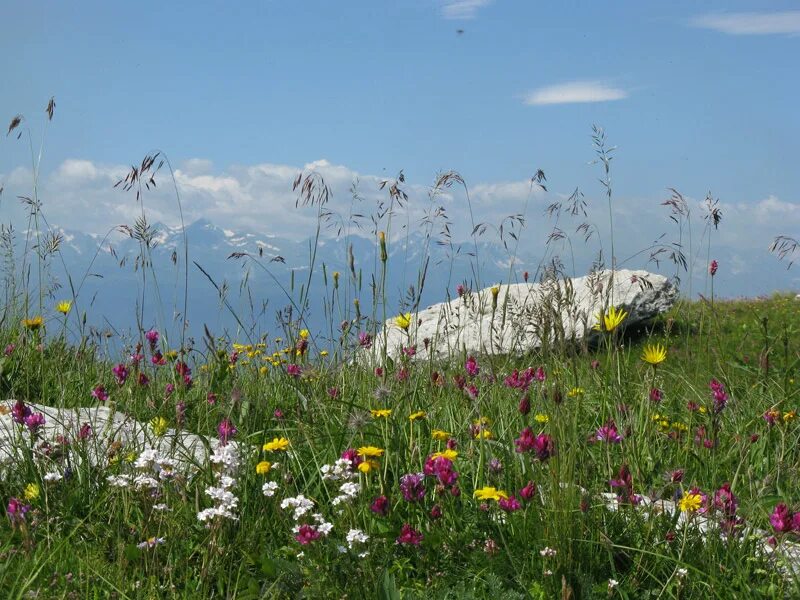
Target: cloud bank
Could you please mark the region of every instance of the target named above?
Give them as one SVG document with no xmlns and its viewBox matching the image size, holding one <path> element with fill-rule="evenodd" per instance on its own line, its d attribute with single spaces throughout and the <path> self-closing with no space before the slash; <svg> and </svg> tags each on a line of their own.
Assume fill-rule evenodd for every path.
<svg viewBox="0 0 800 600">
<path fill-rule="evenodd" d="M 773 12 L 755 12 L 717 13 L 698 16 L 691 20 L 690 24 L 695 27 L 708 29 L 732 35 L 782 35 L 800 34 L 800 10 Z"/>
</svg>

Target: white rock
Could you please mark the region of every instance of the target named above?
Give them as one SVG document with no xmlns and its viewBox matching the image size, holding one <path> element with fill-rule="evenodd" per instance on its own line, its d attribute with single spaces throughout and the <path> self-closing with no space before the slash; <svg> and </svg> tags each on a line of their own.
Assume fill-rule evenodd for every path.
<svg viewBox="0 0 800 600">
<path fill-rule="evenodd" d="M 460 354 L 521 354 L 541 346 L 542 341 L 578 340 L 592 334 L 592 328 L 597 322 L 596 315 L 612 305 L 629 313 L 624 322 L 627 326 L 648 320 L 669 309 L 678 298 L 678 290 L 667 277 L 645 271 L 618 270 L 614 272 L 608 270 L 573 279 L 552 280 L 541 283 L 499 285 L 496 310 L 493 306 L 491 287 L 447 302 L 433 305 L 412 315 L 412 324 L 407 332 L 399 328 L 392 319 L 388 320 L 372 349 L 372 358 L 380 357 L 385 342 L 388 355 L 393 358 L 400 355 L 402 346 L 416 345 L 416 358 L 442 358 Z M 425 339 L 429 340 L 429 351 L 425 347 Z"/>
</svg>

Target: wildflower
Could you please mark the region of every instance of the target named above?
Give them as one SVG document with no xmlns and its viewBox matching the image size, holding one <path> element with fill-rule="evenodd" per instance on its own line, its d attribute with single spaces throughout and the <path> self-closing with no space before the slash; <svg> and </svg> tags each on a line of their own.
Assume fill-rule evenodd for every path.
<svg viewBox="0 0 800 600">
<path fill-rule="evenodd" d="M 703 501 L 703 497 L 698 493 L 693 493 L 689 492 L 682 497 L 679 503 L 680 510 L 684 512 L 696 512 L 702 507 Z"/>
<path fill-rule="evenodd" d="M 363 459 L 359 455 L 357 450 L 353 448 L 347 448 L 341 455 L 341 459 L 347 462 L 350 468 L 357 467 L 361 463 Z"/>
<path fill-rule="evenodd" d="M 60 472 L 55 471 L 44 474 L 43 479 L 46 483 L 55 483 L 63 479 L 63 475 Z"/>
<path fill-rule="evenodd" d="M 275 437 L 271 442 L 267 442 L 263 445 L 262 449 L 265 451 L 285 451 L 289 448 L 290 443 L 288 439 L 283 437 L 279 438 Z"/>
<path fill-rule="evenodd" d="M 160 437 L 166 433 L 168 426 L 167 420 L 163 417 L 159 416 L 151 419 L 150 424 L 153 433 L 156 437 Z"/>
<path fill-rule="evenodd" d="M 568 397 L 572 398 L 583 395 L 585 392 L 584 388 L 580 387 L 572 387 L 568 392 Z"/>
<path fill-rule="evenodd" d="M 534 436 L 532 429 L 527 426 L 521 433 L 519 438 L 515 441 L 516 451 L 520 453 L 527 452 L 534 452 L 539 460 L 544 461 L 551 457 L 554 453 L 554 443 L 551 437 L 546 434 L 541 434 Z"/>
<path fill-rule="evenodd" d="M 286 366 L 286 371 L 289 376 L 296 378 L 300 377 L 302 371 L 299 365 L 291 363 Z"/>
<path fill-rule="evenodd" d="M 314 504 L 315 503 L 301 494 L 295 497 L 288 497 L 283 499 L 280 505 L 281 509 L 285 509 L 289 508 L 294 510 L 293 517 L 295 521 L 299 520 L 313 508 Z"/>
<path fill-rule="evenodd" d="M 361 489 L 360 483 L 355 482 L 344 482 L 340 487 L 340 495 L 332 499 L 332 505 L 336 506 L 344 502 L 349 502 L 356 498 Z"/>
<path fill-rule="evenodd" d="M 165 543 L 165 537 L 151 537 L 146 540 L 136 545 L 140 549 L 150 549 Z"/>
<path fill-rule="evenodd" d="M 422 533 L 416 530 L 409 524 L 405 523 L 402 527 L 400 535 L 396 540 L 398 544 L 419 546 L 423 539 Z"/>
<path fill-rule="evenodd" d="M 465 370 L 469 376 L 474 377 L 478 375 L 480 371 L 480 368 L 475 357 L 471 356 L 467 360 L 465 364 Z"/>
<path fill-rule="evenodd" d="M 438 429 L 434 429 L 431 434 L 433 439 L 439 441 L 446 441 L 450 438 L 452 434 L 446 431 Z"/>
<path fill-rule="evenodd" d="M 539 551 L 540 556 L 545 557 L 552 557 L 556 556 L 557 552 L 554 548 L 546 547 Z"/>
<path fill-rule="evenodd" d="M 490 290 L 492 298 L 492 310 L 496 309 L 498 300 L 498 296 L 500 291 L 500 287 L 499 285 L 495 285 L 490 288 Z"/>
<path fill-rule="evenodd" d="M 793 527 L 793 514 L 784 503 L 778 503 L 770 516 L 770 523 L 776 532 L 782 533 L 791 531 Z"/>
<path fill-rule="evenodd" d="M 649 397 L 650 401 L 656 404 L 660 403 L 663 398 L 663 391 L 658 388 L 651 388 L 649 393 Z"/>
<path fill-rule="evenodd" d="M 615 422 L 611 420 L 596 430 L 595 437 L 596 441 L 602 441 L 610 443 L 620 443 L 623 439 L 617 430 Z"/>
<path fill-rule="evenodd" d="M 667 354 L 666 349 L 663 345 L 659 344 L 652 345 L 648 344 L 643 350 L 641 357 L 643 361 L 651 365 L 655 366 L 663 362 L 666 358 Z"/>
<path fill-rule="evenodd" d="M 401 314 L 395 317 L 395 324 L 401 329 L 405 331 L 409 329 L 411 322 L 411 313 L 404 313 L 406 314 Z"/>
<path fill-rule="evenodd" d="M 26 406 L 22 400 L 17 400 L 12 409 L 12 419 L 17 423 L 21 425 L 25 425 L 25 420 L 31 413 L 31 409 L 27 406 Z"/>
<path fill-rule="evenodd" d="M 486 486 L 482 488 L 474 491 L 474 497 L 480 500 L 493 500 L 498 501 L 501 499 L 508 499 L 508 494 L 504 491 L 498 490 L 494 487 Z"/>
<path fill-rule="evenodd" d="M 550 420 L 548 415 L 539 413 L 534 416 L 534 420 L 538 423 L 543 424 L 547 424 Z"/>
<path fill-rule="evenodd" d="M 263 484 L 262 489 L 263 496 L 270 497 L 274 496 L 278 488 L 278 484 L 274 481 L 270 481 Z"/>
<path fill-rule="evenodd" d="M 358 455 L 364 458 L 375 458 L 383 456 L 385 450 L 372 446 L 364 446 L 357 449 Z"/>
<path fill-rule="evenodd" d="M 770 409 L 764 413 L 763 417 L 764 419 L 770 427 L 775 426 L 776 420 L 780 419 L 781 415 L 779 411 L 775 409 Z"/>
<path fill-rule="evenodd" d="M 83 423 L 79 430 L 78 435 L 78 439 L 82 440 L 86 440 L 92 437 L 92 426 L 88 423 Z"/>
<path fill-rule="evenodd" d="M 40 316 L 34 316 L 34 317 L 23 319 L 22 322 L 23 327 L 27 329 L 32 331 L 36 331 L 42 327 L 43 323 L 43 318 Z"/>
<path fill-rule="evenodd" d="M 230 438 L 234 437 L 238 431 L 234 425 L 229 419 L 225 418 L 219 424 L 217 428 L 218 435 L 220 440 L 222 444 L 226 444 Z"/>
<path fill-rule="evenodd" d="M 11 497 L 9 500 L 7 507 L 7 514 L 12 523 L 12 524 L 24 522 L 26 513 L 31 510 L 31 505 L 25 504 L 17 498 Z"/>
<path fill-rule="evenodd" d="M 362 473 L 366 474 L 373 470 L 378 469 L 380 465 L 376 460 L 368 459 L 358 464 L 357 469 Z"/>
<path fill-rule="evenodd" d="M 34 483 L 30 483 L 25 486 L 24 491 L 24 498 L 29 501 L 33 501 L 39 498 L 40 494 L 40 488 L 38 484 Z"/>
<path fill-rule="evenodd" d="M 7 344 L 4 350 L 4 356 L 9 356 L 14 352 L 15 346 L 14 344 Z"/>
<path fill-rule="evenodd" d="M 709 265 L 709 274 L 713 277 L 715 276 L 718 269 L 718 264 L 717 260 L 712 260 Z"/>
<path fill-rule="evenodd" d="M 159 340 L 159 331 L 152 329 L 145 333 L 145 337 L 149 344 L 152 351 L 154 349 Z"/>
<path fill-rule="evenodd" d="M 374 513 L 380 516 L 385 516 L 388 514 L 390 505 L 387 496 L 381 495 L 374 499 L 370 506 L 370 510 Z"/>
<path fill-rule="evenodd" d="M 56 306 L 56 311 L 64 315 L 67 315 L 71 309 L 72 305 L 72 301 L 68 300 L 60 301 Z"/>
<path fill-rule="evenodd" d="M 595 316 L 598 322 L 594 325 L 593 330 L 611 332 L 619 326 L 629 313 L 618 309 L 612 305 L 605 314 L 601 313 L 597 313 Z"/>
<path fill-rule="evenodd" d="M 527 501 L 532 500 L 535 495 L 537 491 L 537 487 L 535 483 L 529 480 L 525 487 L 522 488 L 519 492 L 520 497 Z"/>
<path fill-rule="evenodd" d="M 371 409 L 370 412 L 373 418 L 386 418 L 390 416 L 392 412 L 392 409 Z"/>
<path fill-rule="evenodd" d="M 414 502 L 422 500 L 426 492 L 424 484 L 424 473 L 408 473 L 410 474 L 403 475 L 400 480 L 400 488 L 404 499 L 408 502 Z"/>
<path fill-rule="evenodd" d="M 738 500 L 734 494 L 732 493 L 730 483 L 725 483 L 720 489 L 715 492 L 713 502 L 714 508 L 722 511 L 726 518 L 733 518 L 738 508 Z"/>
<path fill-rule="evenodd" d="M 272 465 L 269 461 L 260 461 L 256 466 L 256 473 L 260 475 L 265 475 L 269 473 L 271 469 Z"/>
<path fill-rule="evenodd" d="M 513 494 L 507 498 L 501 498 L 498 502 L 499 507 L 506 512 L 514 512 L 521 509 L 521 504 L 517 498 Z"/>
<path fill-rule="evenodd" d="M 299 527 L 295 535 L 295 539 L 302 545 L 306 545 L 320 538 L 321 534 L 316 528 L 308 524 L 304 524 Z"/>
<path fill-rule="evenodd" d="M 125 365 L 121 363 L 112 368 L 112 372 L 115 378 L 118 385 L 123 385 L 127 379 L 129 373 Z"/>
<path fill-rule="evenodd" d="M 451 462 L 455 460 L 458 456 L 458 452 L 452 449 L 448 448 L 443 451 L 440 451 L 432 454 L 431 457 L 435 459 L 438 458 L 443 458 Z"/>
<path fill-rule="evenodd" d="M 358 333 L 359 346 L 367 349 L 371 348 L 372 344 L 372 336 L 368 333 L 363 331 Z"/>
<path fill-rule="evenodd" d="M 785 412 L 783 415 L 783 419 L 784 423 L 786 423 L 794 420 L 797 416 L 797 411 L 795 410 L 790 410 L 792 411 Z"/>
<path fill-rule="evenodd" d="M 31 434 L 33 435 L 37 434 L 38 430 L 45 425 L 45 418 L 43 413 L 33 413 L 25 417 L 24 423 L 28 428 Z"/>
<path fill-rule="evenodd" d="M 413 421 L 424 418 L 428 415 L 425 411 L 420 410 L 413 413 L 408 417 L 410 421 L 414 422 Z"/>
<path fill-rule="evenodd" d="M 347 534 L 345 539 L 346 539 L 349 548 L 352 549 L 355 544 L 365 544 L 369 540 L 369 536 L 362 531 L 358 529 L 350 529 Z"/>
<path fill-rule="evenodd" d="M 716 414 L 720 413 L 725 407 L 729 399 L 723 384 L 713 378 L 709 384 L 712 392 L 713 405 L 714 413 Z"/>
</svg>

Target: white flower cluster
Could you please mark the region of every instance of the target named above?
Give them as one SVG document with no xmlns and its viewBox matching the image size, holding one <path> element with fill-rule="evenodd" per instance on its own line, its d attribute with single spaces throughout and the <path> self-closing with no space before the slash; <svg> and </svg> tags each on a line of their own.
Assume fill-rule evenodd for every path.
<svg viewBox="0 0 800 600">
<path fill-rule="evenodd" d="M 44 475 L 43 478 L 44 481 L 50 483 L 54 483 L 59 481 L 63 479 L 63 475 L 59 472 L 55 471 L 53 472 L 49 472 Z"/>
<path fill-rule="evenodd" d="M 369 536 L 359 529 L 350 529 L 346 536 L 346 539 L 349 549 L 354 550 L 356 545 L 361 545 L 366 544 L 369 539 Z M 358 558 L 363 558 L 370 554 L 366 551 L 363 551 L 358 554 Z"/>
<path fill-rule="evenodd" d="M 218 443 L 209 459 L 217 471 L 218 486 L 210 486 L 205 489 L 205 493 L 215 502 L 215 506 L 203 510 L 197 513 L 197 519 L 210 527 L 210 522 L 218 518 L 224 518 L 234 520 L 239 520 L 234 512 L 238 505 L 238 497 L 230 490 L 237 484 L 234 476 L 240 464 L 239 449 L 235 442 L 231 441 L 226 444 Z"/>
<path fill-rule="evenodd" d="M 340 458 L 332 465 L 323 465 L 320 470 L 322 474 L 322 479 L 332 481 L 349 480 L 357 477 L 357 473 L 353 472 L 351 460 Z"/>
<path fill-rule="evenodd" d="M 356 498 L 361 488 L 359 482 L 345 482 L 340 487 L 340 494 L 332 500 L 332 505 L 336 506 L 345 502 L 349 502 Z"/>
<path fill-rule="evenodd" d="M 176 460 L 160 455 L 156 449 L 152 448 L 148 448 L 141 452 L 134 463 L 134 467 L 144 470 L 152 470 L 159 480 L 167 480 L 172 479 L 175 475 L 178 464 Z"/>
<path fill-rule="evenodd" d="M 294 513 L 293 517 L 296 522 L 312 509 L 314 505 L 313 501 L 308 499 L 303 495 L 301 494 L 295 497 L 287 497 L 282 500 L 280 505 L 283 510 L 289 508 L 294 509 Z"/>
<path fill-rule="evenodd" d="M 262 493 L 267 497 L 273 497 L 278 489 L 278 482 L 270 481 L 263 484 L 262 489 Z"/>
</svg>

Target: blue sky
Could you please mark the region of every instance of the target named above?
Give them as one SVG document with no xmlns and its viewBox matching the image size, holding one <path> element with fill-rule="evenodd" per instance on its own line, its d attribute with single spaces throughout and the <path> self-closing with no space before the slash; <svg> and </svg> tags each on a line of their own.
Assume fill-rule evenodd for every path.
<svg viewBox="0 0 800 600">
<path fill-rule="evenodd" d="M 8 21 L 0 45 L 5 61 L 0 108 L 2 119 L 22 112 L 37 140 L 44 127 L 42 108 L 52 94 L 57 98 L 56 118 L 48 131 L 42 170 L 58 222 L 100 228 L 100 220 L 75 219 L 83 207 L 76 198 L 94 197 L 110 213 L 121 198 L 108 194 L 107 181 L 152 148 L 162 149 L 181 170 L 189 204 L 197 197 L 195 216 L 210 216 L 225 226 L 240 227 L 266 205 L 276 207 L 276 225 L 287 231 L 278 214 L 291 200 L 278 189 L 303 165 L 316 164 L 342 185 L 356 175 L 368 183 L 403 170 L 422 193 L 439 170 L 454 169 L 487 194 L 483 201 L 488 216 L 520 201 L 519 187 L 539 168 L 545 169 L 552 193 L 569 194 L 577 185 L 591 198 L 600 198 L 590 136 L 592 123 L 604 127 L 617 152 L 614 167 L 615 193 L 635 224 L 637 206 L 657 207 L 672 186 L 699 201 L 710 190 L 732 217 L 731 240 L 758 235 L 762 251 L 773 235 L 800 232 L 800 171 L 796 168 L 800 122 L 796 106 L 799 92 L 800 10 L 791 2 L 553 3 L 499 0 L 446 0 L 221 3 L 0 2 Z M 23 179 L 27 148 L 7 137 L 0 144 L 0 174 L 10 188 Z M 252 173 L 260 165 L 269 172 L 256 181 Z"/>
</svg>

